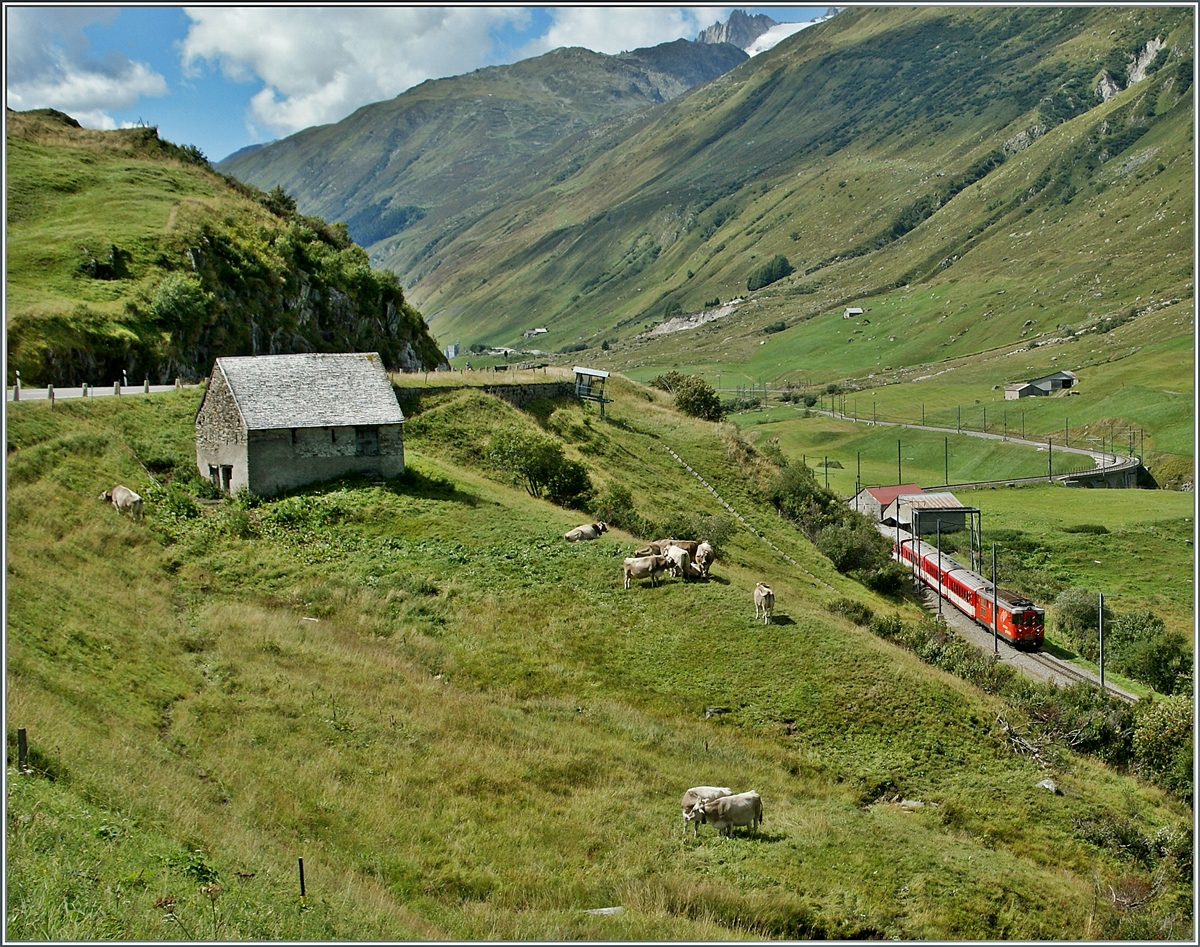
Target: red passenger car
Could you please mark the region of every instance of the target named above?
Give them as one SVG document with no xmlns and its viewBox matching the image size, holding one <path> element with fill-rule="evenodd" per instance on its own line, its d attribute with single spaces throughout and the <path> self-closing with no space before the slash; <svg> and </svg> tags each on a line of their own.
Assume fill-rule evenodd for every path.
<svg viewBox="0 0 1200 947">
<path fill-rule="evenodd" d="M 1008 590 L 996 588 L 994 594 L 992 584 L 945 553 L 939 554 L 937 548 L 918 539 L 905 530 L 881 526 L 879 530 L 893 542 L 893 557 L 912 568 L 923 582 L 965 614 L 990 630 L 994 627 L 998 634 L 1014 646 L 1036 649 L 1042 646 L 1044 639 L 1044 611 L 1029 600 Z M 993 618 L 993 593 L 995 598 L 995 618 Z"/>
</svg>

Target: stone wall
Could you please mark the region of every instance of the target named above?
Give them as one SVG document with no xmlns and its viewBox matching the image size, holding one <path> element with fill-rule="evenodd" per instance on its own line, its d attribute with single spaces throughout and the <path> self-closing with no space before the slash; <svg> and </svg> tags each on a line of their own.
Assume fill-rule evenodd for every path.
<svg viewBox="0 0 1200 947">
<path fill-rule="evenodd" d="M 377 456 L 356 455 L 356 435 L 354 427 L 270 430 L 249 432 L 247 485 L 251 492 L 260 495 L 271 495 L 309 483 L 332 479 L 349 474 L 359 474 L 389 478 L 399 476 L 404 470 L 402 424 L 378 426 L 379 452 Z"/>
<path fill-rule="evenodd" d="M 532 400 L 547 398 L 574 396 L 574 383 L 565 381 L 537 383 L 483 386 L 482 391 L 506 401 L 519 409 Z"/>
</svg>

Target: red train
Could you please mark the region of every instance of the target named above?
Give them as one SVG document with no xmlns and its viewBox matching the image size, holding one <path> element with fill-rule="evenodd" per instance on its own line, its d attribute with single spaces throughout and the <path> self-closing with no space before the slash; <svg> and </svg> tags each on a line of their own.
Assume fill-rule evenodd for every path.
<svg viewBox="0 0 1200 947">
<path fill-rule="evenodd" d="M 923 582 L 965 614 L 991 631 L 993 627 L 993 585 L 944 552 L 939 555 L 936 547 L 918 539 L 906 530 L 881 525 L 877 528 L 892 541 L 893 557 L 915 571 Z M 1044 639 L 1044 610 L 1022 596 L 999 587 L 995 592 L 998 634 L 1012 645 L 1036 650 L 1042 646 Z"/>
</svg>

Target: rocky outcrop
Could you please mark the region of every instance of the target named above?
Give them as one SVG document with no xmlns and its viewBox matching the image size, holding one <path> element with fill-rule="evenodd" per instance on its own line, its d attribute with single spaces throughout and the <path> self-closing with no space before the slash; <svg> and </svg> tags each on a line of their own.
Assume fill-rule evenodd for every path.
<svg viewBox="0 0 1200 947">
<path fill-rule="evenodd" d="M 770 17 L 762 14 L 751 16 L 741 9 L 733 11 L 725 23 L 716 23 L 700 32 L 695 42 L 709 44 L 728 43 L 746 50 L 760 36 L 779 23 Z"/>
</svg>

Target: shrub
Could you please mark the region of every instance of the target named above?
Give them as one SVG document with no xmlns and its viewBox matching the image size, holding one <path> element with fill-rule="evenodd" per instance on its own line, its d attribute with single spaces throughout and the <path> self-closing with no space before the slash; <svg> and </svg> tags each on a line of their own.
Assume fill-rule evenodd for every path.
<svg viewBox="0 0 1200 947">
<path fill-rule="evenodd" d="M 724 399 L 720 402 L 723 414 L 735 413 L 740 411 L 753 410 L 761 406 L 762 402 L 760 398 L 756 396 L 742 396 L 732 398 Z"/>
<path fill-rule="evenodd" d="M 1090 660 L 1097 660 L 1099 648 L 1099 603 L 1097 594 L 1081 587 L 1071 587 L 1060 593 L 1054 602 L 1053 609 L 1056 629 L 1068 638 L 1084 657 Z M 1111 613 L 1106 606 L 1104 618 L 1107 624 L 1111 619 Z"/>
<path fill-rule="evenodd" d="M 839 614 L 853 621 L 856 625 L 869 626 L 874 619 L 874 613 L 866 604 L 844 597 L 836 600 L 827 607 L 833 614 Z"/>
<path fill-rule="evenodd" d="M 558 350 L 558 354 L 569 354 L 585 350 L 589 347 L 586 343 L 580 342 L 565 345 Z"/>
<path fill-rule="evenodd" d="M 1167 631 L 1162 618 L 1149 609 L 1122 615 L 1105 626 L 1106 657 L 1112 654 L 1112 665 L 1115 669 L 1151 686 L 1163 694 L 1182 693 L 1185 689 L 1190 691 L 1193 659 L 1184 635 Z"/>
<path fill-rule="evenodd" d="M 1180 695 L 1157 701 L 1147 700 L 1138 702 L 1132 742 L 1135 766 L 1143 775 L 1150 777 L 1181 798 L 1190 800 L 1193 787 L 1193 701 L 1191 695 Z"/>
<path fill-rule="evenodd" d="M 879 532 L 868 524 L 851 522 L 843 525 L 830 526 L 822 530 L 816 542 L 817 549 L 830 560 L 839 572 L 845 574 L 856 571 L 866 572 L 879 570 L 886 564 L 890 555 L 889 543 Z"/>
<path fill-rule="evenodd" d="M 707 541 L 714 548 L 714 553 L 719 557 L 723 547 L 734 533 L 736 525 L 733 519 L 723 514 L 706 514 L 698 513 L 675 513 L 668 516 L 652 531 L 663 537 Z"/>
<path fill-rule="evenodd" d="M 609 484 L 601 494 L 592 501 L 590 510 L 597 520 L 628 531 L 638 536 L 646 537 L 654 532 L 654 525 L 644 516 L 635 510 L 631 492 L 627 487 L 617 484 Z"/>
<path fill-rule="evenodd" d="M 773 257 L 763 265 L 753 270 L 747 281 L 747 291 L 753 291 L 771 284 L 793 273 L 794 269 L 785 256 L 780 254 Z"/>
<path fill-rule="evenodd" d="M 672 371 L 655 377 L 650 383 L 654 387 L 672 394 L 674 393 L 682 380 L 687 377 L 678 372 Z"/>
<path fill-rule="evenodd" d="M 494 466 L 513 475 L 522 482 L 530 495 L 536 497 L 545 496 L 560 505 L 584 505 L 591 492 L 592 486 L 585 467 L 578 462 L 566 459 L 560 444 L 542 435 L 517 428 L 509 428 L 493 436 L 489 457 Z"/>
<path fill-rule="evenodd" d="M 781 320 L 765 325 L 762 329 L 763 334 L 772 334 L 783 331 L 787 328 L 787 324 L 785 320 Z"/>
<path fill-rule="evenodd" d="M 695 376 L 687 376 L 675 387 L 674 406 L 683 413 L 706 420 L 719 421 L 723 416 L 722 406 L 716 391 L 704 380 Z"/>
</svg>

